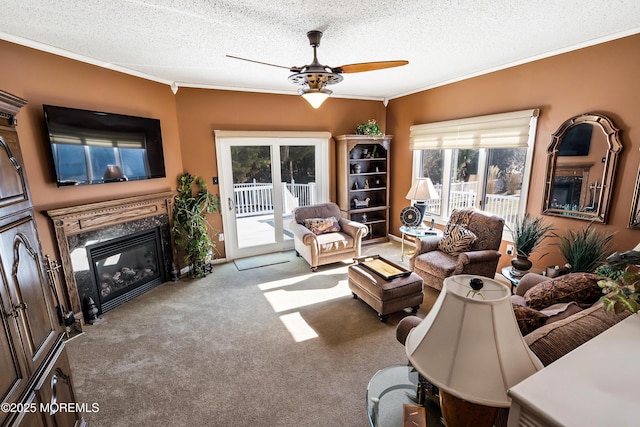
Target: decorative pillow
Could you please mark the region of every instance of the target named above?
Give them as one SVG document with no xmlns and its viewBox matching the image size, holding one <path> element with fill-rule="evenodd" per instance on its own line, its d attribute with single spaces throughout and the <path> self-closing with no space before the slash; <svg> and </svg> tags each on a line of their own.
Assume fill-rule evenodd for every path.
<svg viewBox="0 0 640 427">
<path fill-rule="evenodd" d="M 549 316 L 545 324 L 552 323 L 556 321 L 562 320 L 573 315 L 574 314 L 584 310 L 578 306 L 575 302 L 571 302 L 573 303 L 559 304 L 549 307 L 551 308 L 564 305 L 565 309 L 562 311 L 557 311 L 552 314 L 547 309 L 540 311 Z"/>
<path fill-rule="evenodd" d="M 547 320 L 548 316 L 534 309 L 516 304 L 512 303 L 512 305 L 516 319 L 522 335 L 524 336 L 545 324 Z"/>
<path fill-rule="evenodd" d="M 526 301 L 525 303 L 524 297 L 516 294 L 517 295 L 511 295 L 510 299 L 511 299 L 512 304 L 516 305 L 525 306 L 526 306 Z"/>
<path fill-rule="evenodd" d="M 318 235 L 330 232 L 336 232 L 341 230 L 338 220 L 333 216 L 326 218 L 309 218 L 304 220 L 305 227 L 312 231 L 314 234 Z"/>
<path fill-rule="evenodd" d="M 441 251 L 455 256 L 462 252 L 468 251 L 473 244 L 477 240 L 477 236 L 472 232 L 466 228 L 459 225 L 456 225 L 450 228 L 450 233 L 445 235 L 438 243 L 438 249 Z"/>
<path fill-rule="evenodd" d="M 572 273 L 542 282 L 528 290 L 524 295 L 525 300 L 529 307 L 539 310 L 550 306 L 554 304 L 574 301 L 580 306 L 589 306 L 593 304 L 602 297 L 602 291 L 598 284 L 602 277 L 589 273 Z"/>
</svg>

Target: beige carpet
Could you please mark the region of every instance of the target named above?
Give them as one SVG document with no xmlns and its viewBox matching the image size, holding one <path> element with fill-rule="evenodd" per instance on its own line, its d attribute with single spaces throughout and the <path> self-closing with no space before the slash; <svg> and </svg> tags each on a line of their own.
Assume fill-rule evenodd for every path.
<svg viewBox="0 0 640 427">
<path fill-rule="evenodd" d="M 100 412 L 84 414 L 90 426 L 335 426 L 363 427 L 369 425 L 365 409 L 365 393 L 369 379 L 382 367 L 408 362 L 404 350 L 395 338 L 395 326 L 408 312 L 392 314 L 387 323 L 381 323 L 374 311 L 361 301 L 352 298 L 346 282 L 347 264 L 320 267 L 316 273 L 311 273 L 308 265 L 292 251 L 287 253 L 289 262 L 239 272 L 233 263 L 216 265 L 212 274 L 202 279 L 166 283 L 124 305 L 105 314 L 103 323 L 85 327 L 85 333 L 67 344 L 79 402 L 99 404 Z M 399 263 L 400 244 L 390 243 L 364 247 L 367 254 L 380 253 Z"/>
<path fill-rule="evenodd" d="M 289 262 L 289 256 L 290 254 L 282 252 L 277 253 L 269 254 L 238 259 L 233 261 L 239 271 L 247 270 L 266 266 L 284 263 Z"/>
</svg>

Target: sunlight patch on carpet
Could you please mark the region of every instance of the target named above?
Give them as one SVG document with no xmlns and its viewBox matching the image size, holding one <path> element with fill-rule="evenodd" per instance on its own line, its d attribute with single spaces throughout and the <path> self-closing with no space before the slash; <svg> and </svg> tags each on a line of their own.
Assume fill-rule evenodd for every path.
<svg viewBox="0 0 640 427">
<path fill-rule="evenodd" d="M 265 292 L 264 296 L 271 305 L 275 312 L 281 312 L 320 303 L 347 296 L 351 294 L 346 277 L 344 280 L 340 280 L 336 285 L 328 288 L 292 290 L 285 290 L 281 289 L 273 291 Z"/>
<path fill-rule="evenodd" d="M 245 258 L 237 259 L 233 261 L 239 271 L 247 270 L 266 266 L 284 263 L 289 262 L 289 256 L 285 253 L 275 253 L 269 254 L 256 256 Z"/>
<path fill-rule="evenodd" d="M 314 278 L 325 276 L 340 274 L 344 274 L 345 277 L 347 277 L 347 269 L 340 268 L 336 269 L 315 272 L 302 275 L 294 276 L 269 282 L 265 282 L 258 285 L 258 288 L 263 291 L 267 291 L 273 289 L 285 287 L 298 284 Z"/>
<path fill-rule="evenodd" d="M 312 329 L 308 323 L 304 320 L 299 312 L 292 313 L 280 316 L 280 320 L 281 320 L 296 342 L 300 342 L 319 337 L 318 336 L 317 333 Z"/>
</svg>

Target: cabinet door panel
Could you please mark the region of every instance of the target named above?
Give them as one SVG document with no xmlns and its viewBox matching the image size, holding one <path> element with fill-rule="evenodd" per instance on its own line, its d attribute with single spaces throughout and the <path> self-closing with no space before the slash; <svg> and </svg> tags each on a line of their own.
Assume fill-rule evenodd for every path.
<svg viewBox="0 0 640 427">
<path fill-rule="evenodd" d="M 20 395 L 25 389 L 28 375 L 26 371 L 24 360 L 24 355 L 20 353 L 13 343 L 18 341 L 17 327 L 15 318 L 9 316 L 12 312 L 12 308 L 10 304 L 5 304 L 9 299 L 5 291 L 4 283 L 0 283 L 0 295 L 2 302 L 2 315 L 0 335 L 0 393 L 1 403 L 16 403 Z M 0 412 L 0 425 L 4 425 L 11 413 L 7 412 Z M 0 274 L 3 274 L 2 269 L 0 269 Z"/>
<path fill-rule="evenodd" d="M 20 152 L 16 133 L 13 131 L 8 131 L 0 127 L 0 208 L 8 208 L 10 205 L 12 211 L 22 208 L 23 203 L 28 201 L 28 194 L 24 175 L 24 171 L 21 165 L 22 160 L 20 156 Z"/>
<path fill-rule="evenodd" d="M 28 411 L 21 412 L 12 423 L 11 425 L 17 427 L 46 427 L 46 423 L 44 415 L 39 411 L 39 406 L 40 402 L 36 399 L 35 393 L 32 392 L 24 403 L 25 406 L 31 409 Z M 36 410 L 30 410 L 34 407 L 31 405 L 35 405 Z"/>
<path fill-rule="evenodd" d="M 28 360 L 28 369 L 31 374 L 44 361 L 55 340 L 57 329 L 57 323 L 54 317 L 55 310 L 51 301 L 47 281 L 39 256 L 40 248 L 34 221 L 30 214 L 1 228 L 0 233 L 2 245 L 2 260 L 4 270 L 8 277 L 11 300 L 18 317 L 21 342 Z"/>
<path fill-rule="evenodd" d="M 81 423 L 81 418 L 79 413 L 69 410 L 68 409 L 76 400 L 73 388 L 70 367 L 64 344 L 61 341 L 60 344 L 49 369 L 44 378 L 36 386 L 35 391 L 40 401 L 47 403 L 55 403 L 58 407 L 67 405 L 67 410 L 59 410 L 53 414 L 49 413 L 45 414 L 50 424 L 59 427 L 68 426 L 70 427 Z"/>
</svg>

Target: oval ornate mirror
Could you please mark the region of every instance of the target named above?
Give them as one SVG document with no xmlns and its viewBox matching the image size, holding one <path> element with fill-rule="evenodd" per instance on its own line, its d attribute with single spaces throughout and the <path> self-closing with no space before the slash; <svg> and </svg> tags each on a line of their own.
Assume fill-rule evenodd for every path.
<svg viewBox="0 0 640 427">
<path fill-rule="evenodd" d="M 564 122 L 553 135 L 547 151 L 547 166 L 543 207 L 543 214 L 562 216 L 606 223 L 609 203 L 613 187 L 617 158 L 622 146 L 618 135 L 619 131 L 607 117 L 597 114 L 584 114 L 572 118 Z"/>
</svg>

